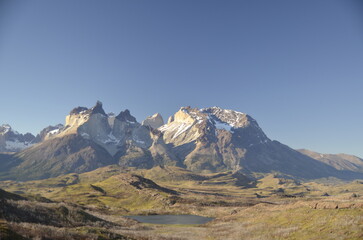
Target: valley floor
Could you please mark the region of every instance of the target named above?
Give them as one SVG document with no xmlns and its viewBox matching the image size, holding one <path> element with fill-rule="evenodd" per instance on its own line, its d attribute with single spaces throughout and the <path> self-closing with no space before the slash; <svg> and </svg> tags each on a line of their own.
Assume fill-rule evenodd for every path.
<svg viewBox="0 0 363 240">
<path fill-rule="evenodd" d="M 254 183 L 245 178 L 230 172 L 214 174 L 197 174 L 178 168 L 155 168 L 148 170 L 137 170 L 121 169 L 115 166 L 110 166 L 87 173 L 79 174 L 70 174 L 51 179 L 24 182 L 6 181 L 0 182 L 0 188 L 7 191 L 0 192 L 0 217 L 0 239 L 212 239 L 357 239 L 363 239 L 363 180 L 344 182 L 332 179 L 307 182 L 299 182 L 290 178 L 272 174 L 264 176 Z M 161 225 L 140 223 L 123 216 L 158 214 L 191 214 L 216 218 L 212 221 L 202 225 Z"/>
</svg>

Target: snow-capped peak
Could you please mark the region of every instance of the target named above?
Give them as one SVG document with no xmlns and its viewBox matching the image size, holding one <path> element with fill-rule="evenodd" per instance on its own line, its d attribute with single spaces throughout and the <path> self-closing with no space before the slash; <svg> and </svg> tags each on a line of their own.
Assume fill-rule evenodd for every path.
<svg viewBox="0 0 363 240">
<path fill-rule="evenodd" d="M 212 106 L 214 107 L 204 108 L 200 109 L 200 111 L 211 110 L 219 112 L 221 111 L 227 113 L 232 113 L 246 115 L 245 113 L 233 110 L 228 109 L 224 109 L 220 107 L 216 106 Z"/>
<path fill-rule="evenodd" d="M 5 134 L 11 132 L 16 135 L 20 135 L 20 133 L 12 129 L 12 127 L 8 124 L 2 124 L 0 127 L 0 134 Z"/>
<path fill-rule="evenodd" d="M 12 127 L 8 124 L 4 124 L 0 126 L 0 152 L 16 152 L 22 150 L 27 147 L 31 146 L 34 140 L 35 140 L 35 136 L 29 133 L 24 134 L 24 135 L 12 129 Z"/>
<path fill-rule="evenodd" d="M 162 117 L 161 114 L 157 113 L 153 114 L 155 115 L 149 116 L 142 122 L 143 127 L 144 126 L 151 127 L 151 128 L 156 129 L 164 125 L 164 122 Z"/>
<path fill-rule="evenodd" d="M 198 124 L 202 124 L 203 122 L 208 121 L 212 124 L 218 129 L 229 130 L 227 131 L 232 131 L 232 128 L 242 128 L 247 126 L 252 123 L 256 123 L 256 121 L 246 114 L 244 113 L 228 109 L 223 109 L 219 107 L 214 106 L 214 107 L 198 109 L 199 108 L 184 107 L 180 108 L 180 110 L 173 116 L 170 119 L 177 122 L 184 123 L 188 125 Z M 164 130 L 165 127 L 160 129 Z"/>
<path fill-rule="evenodd" d="M 0 133 L 3 133 L 4 134 L 12 130 L 11 126 L 8 124 L 2 124 L 0 127 Z"/>
<path fill-rule="evenodd" d="M 212 107 L 208 108 L 204 108 L 199 110 L 203 113 L 209 114 L 210 119 L 211 117 L 214 121 L 223 123 L 230 126 L 234 128 L 244 127 L 248 125 L 253 119 L 248 116 L 247 114 L 240 112 L 228 109 L 223 109 L 219 107 Z"/>
</svg>

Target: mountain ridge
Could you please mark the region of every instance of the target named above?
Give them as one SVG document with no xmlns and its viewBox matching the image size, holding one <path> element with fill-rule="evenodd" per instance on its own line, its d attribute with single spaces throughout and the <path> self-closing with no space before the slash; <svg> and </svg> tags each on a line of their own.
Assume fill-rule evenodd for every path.
<svg viewBox="0 0 363 240">
<path fill-rule="evenodd" d="M 362 177 L 360 169 L 342 163 L 338 169 L 332 161 L 322 161 L 268 138 L 255 119 L 244 113 L 217 107 L 203 108 L 182 107 L 164 123 L 162 116 L 157 113 L 148 117 L 140 124 L 127 108 L 118 114 L 106 114 L 100 101 L 98 101 L 93 108 L 76 107 L 66 116 L 65 125 L 50 126 L 46 128 L 37 136 L 38 141 L 31 146 L 12 155 L 0 155 L 0 159 L 9 166 L 8 171 L 0 174 L 0 178 L 39 179 L 74 172 L 80 173 L 111 164 L 118 164 L 125 167 L 148 168 L 156 166 L 179 166 L 195 172 L 211 173 L 230 170 L 248 174 L 255 172 L 267 173 L 278 172 L 300 178 L 315 178 L 330 177 L 349 178 Z"/>
</svg>

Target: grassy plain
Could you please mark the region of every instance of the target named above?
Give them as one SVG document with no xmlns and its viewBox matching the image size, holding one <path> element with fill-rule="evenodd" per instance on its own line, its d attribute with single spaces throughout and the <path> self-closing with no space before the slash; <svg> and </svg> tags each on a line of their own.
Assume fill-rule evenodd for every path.
<svg viewBox="0 0 363 240">
<path fill-rule="evenodd" d="M 259 180 L 252 180 L 244 175 L 228 172 L 213 174 L 198 174 L 176 167 L 155 168 L 147 170 L 125 169 L 115 166 L 110 166 L 81 174 L 70 174 L 50 179 L 24 182 L 6 181 L 0 182 L 0 188 L 21 195 L 36 205 L 41 203 L 46 207 L 61 204 L 80 208 L 84 212 L 107 222 L 107 224 L 52 226 L 44 222 L 39 223 L 15 221 L 0 222 L 1 231 L 21 235 L 29 239 L 44 236 L 44 232 L 53 233 L 53 240 L 58 236 L 62 239 L 363 239 L 363 180 L 345 182 L 335 179 L 323 179 L 304 182 L 280 174 L 259 175 Z M 192 214 L 216 218 L 205 225 L 166 225 L 144 224 L 128 219 L 122 216 L 139 214 Z M 73 235 L 60 235 L 66 231 L 74 233 Z"/>
</svg>

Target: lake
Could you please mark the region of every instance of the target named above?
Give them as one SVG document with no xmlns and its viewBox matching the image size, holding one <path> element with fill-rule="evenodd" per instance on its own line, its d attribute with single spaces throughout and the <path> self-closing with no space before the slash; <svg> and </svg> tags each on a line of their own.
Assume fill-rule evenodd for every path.
<svg viewBox="0 0 363 240">
<path fill-rule="evenodd" d="M 194 215 L 150 215 L 146 216 L 124 216 L 135 220 L 136 220 L 143 223 L 162 224 L 203 224 L 208 222 L 214 219 L 215 218 L 211 218 Z"/>
</svg>

